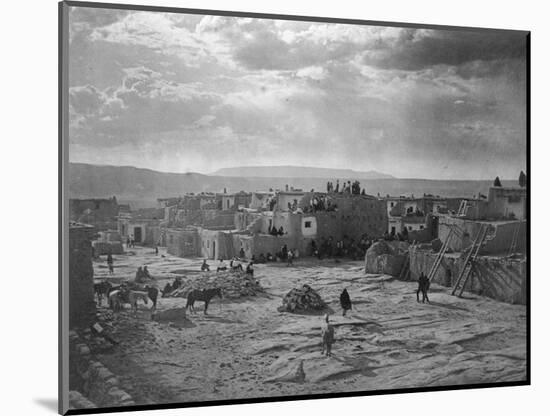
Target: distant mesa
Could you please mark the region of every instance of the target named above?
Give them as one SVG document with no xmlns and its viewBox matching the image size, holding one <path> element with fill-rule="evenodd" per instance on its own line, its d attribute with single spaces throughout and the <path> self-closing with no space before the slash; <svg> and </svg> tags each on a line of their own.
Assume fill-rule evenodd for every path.
<svg viewBox="0 0 550 416">
<path fill-rule="evenodd" d="M 395 177 L 372 170 L 368 171 L 356 171 L 349 169 L 340 169 L 294 166 L 248 166 L 246 167 L 239 167 L 223 168 L 211 173 L 211 176 L 249 177 L 268 177 L 310 178 L 359 179 L 391 179 Z"/>
</svg>

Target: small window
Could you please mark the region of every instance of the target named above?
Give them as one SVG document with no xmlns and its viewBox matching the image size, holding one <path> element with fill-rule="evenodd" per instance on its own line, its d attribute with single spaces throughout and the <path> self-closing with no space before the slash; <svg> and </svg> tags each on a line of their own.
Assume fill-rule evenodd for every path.
<svg viewBox="0 0 550 416">
<path fill-rule="evenodd" d="M 420 228 L 421 230 L 425 228 L 424 227 L 423 225 L 420 225 Z"/>
<path fill-rule="evenodd" d="M 304 223 L 305 228 L 311 228 L 311 221 L 305 221 L 305 225 Z"/>
<path fill-rule="evenodd" d="M 409 226 L 408 228 L 411 232 L 412 230 L 412 226 Z"/>
</svg>

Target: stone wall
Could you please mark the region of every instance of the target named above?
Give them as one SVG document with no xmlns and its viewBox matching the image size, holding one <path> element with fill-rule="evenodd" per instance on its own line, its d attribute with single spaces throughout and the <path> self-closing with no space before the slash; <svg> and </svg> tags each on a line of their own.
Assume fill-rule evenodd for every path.
<svg viewBox="0 0 550 416">
<path fill-rule="evenodd" d="M 95 235 L 95 228 L 90 226 L 81 225 L 69 226 L 69 324 L 70 328 L 85 326 L 90 325 L 93 321 L 96 310 L 96 306 L 94 298 L 93 283 L 92 249 L 91 240 Z"/>
<path fill-rule="evenodd" d="M 119 379 L 97 359 L 93 355 L 90 348 L 76 332 L 72 331 L 69 335 L 69 387 L 72 392 L 69 397 L 71 408 L 107 407 L 130 406 L 135 405 L 133 398 L 121 388 Z"/>
<path fill-rule="evenodd" d="M 465 291 L 489 297 L 504 302 L 516 304 L 526 304 L 526 292 L 527 272 L 525 259 L 507 259 L 503 257 L 480 256 L 476 261 L 471 276 L 465 287 Z M 435 283 L 452 288 L 456 282 L 463 264 L 463 255 L 456 253 L 445 255 L 433 279 Z M 431 250 L 424 250 L 417 247 L 411 247 L 409 251 L 411 264 L 409 280 L 417 280 L 421 272 L 428 274 L 438 254 Z"/>
</svg>

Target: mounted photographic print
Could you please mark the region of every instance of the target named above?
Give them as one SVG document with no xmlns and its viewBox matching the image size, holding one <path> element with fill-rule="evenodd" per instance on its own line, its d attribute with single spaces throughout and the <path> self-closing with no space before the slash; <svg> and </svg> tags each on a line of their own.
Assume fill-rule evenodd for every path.
<svg viewBox="0 0 550 416">
<path fill-rule="evenodd" d="M 82 413 L 353 396 L 529 384 L 529 32 L 321 18 L 62 1 L 60 5 L 60 413 Z"/>
</svg>

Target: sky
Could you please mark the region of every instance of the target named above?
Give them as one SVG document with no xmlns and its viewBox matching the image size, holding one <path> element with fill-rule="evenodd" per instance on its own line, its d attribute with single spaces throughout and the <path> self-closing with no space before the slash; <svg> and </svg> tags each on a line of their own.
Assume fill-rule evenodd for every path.
<svg viewBox="0 0 550 416">
<path fill-rule="evenodd" d="M 516 178 L 526 166 L 526 80 L 525 33 L 505 31 L 487 32 L 416 29 L 399 27 L 338 24 L 72 7 L 69 16 L 69 158 L 71 162 L 134 166 L 169 172 L 191 172 L 210 173 L 224 167 L 289 165 L 374 170 L 402 178 L 469 179 Z"/>
</svg>

